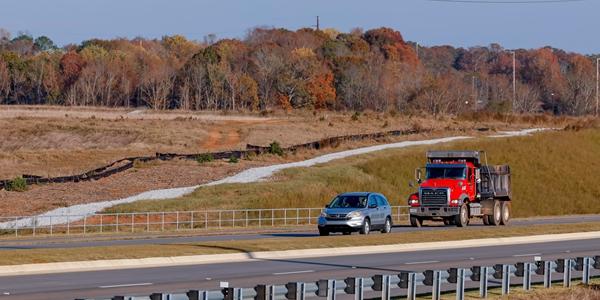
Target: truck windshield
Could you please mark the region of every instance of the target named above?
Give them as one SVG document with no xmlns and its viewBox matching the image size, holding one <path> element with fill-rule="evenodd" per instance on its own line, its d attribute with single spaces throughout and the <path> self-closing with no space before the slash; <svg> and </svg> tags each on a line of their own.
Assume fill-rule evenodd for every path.
<svg viewBox="0 0 600 300">
<path fill-rule="evenodd" d="M 332 201 L 329 206 L 331 208 L 365 208 L 367 204 L 367 197 L 365 196 L 339 196 L 332 200 Z"/>
<path fill-rule="evenodd" d="M 436 167 L 432 168 L 427 168 L 427 179 L 446 178 L 465 178 L 465 172 L 466 168 L 445 168 Z"/>
</svg>

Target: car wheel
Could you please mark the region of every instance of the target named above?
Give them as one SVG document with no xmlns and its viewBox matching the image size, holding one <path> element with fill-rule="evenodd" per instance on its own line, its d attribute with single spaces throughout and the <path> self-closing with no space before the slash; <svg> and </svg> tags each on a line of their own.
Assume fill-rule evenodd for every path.
<svg viewBox="0 0 600 300">
<path fill-rule="evenodd" d="M 322 236 L 328 236 L 330 232 L 326 229 L 323 229 L 319 228 L 319 235 Z"/>
<path fill-rule="evenodd" d="M 390 218 L 388 217 L 385 222 L 384 227 L 381 231 L 383 233 L 390 233 L 392 228 L 392 223 Z"/>
<path fill-rule="evenodd" d="M 459 214 L 455 216 L 455 223 L 457 227 L 465 227 L 468 225 L 469 221 L 469 214 L 467 204 L 463 204 L 460 208 L 460 210 Z"/>
<path fill-rule="evenodd" d="M 365 219 L 362 226 L 361 231 L 360 229 L 360 234 L 367 235 L 370 233 L 370 221 L 369 219 Z"/>
<path fill-rule="evenodd" d="M 502 201 L 501 206 L 501 219 L 500 224 L 503 225 L 508 225 L 510 219 L 511 209 L 511 203 L 508 201 Z"/>
<path fill-rule="evenodd" d="M 410 219 L 410 223 L 412 227 L 421 227 L 423 223 L 423 220 L 420 218 L 416 216 L 412 216 L 411 214 Z"/>
</svg>

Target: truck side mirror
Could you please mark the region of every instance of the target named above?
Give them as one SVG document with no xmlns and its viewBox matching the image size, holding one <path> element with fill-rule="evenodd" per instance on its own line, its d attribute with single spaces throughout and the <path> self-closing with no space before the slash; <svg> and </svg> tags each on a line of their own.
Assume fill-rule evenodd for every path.
<svg viewBox="0 0 600 300">
<path fill-rule="evenodd" d="M 421 168 L 417 168 L 415 171 L 415 177 L 417 182 L 420 183 L 422 182 L 421 177 L 421 172 L 422 172 Z"/>
<path fill-rule="evenodd" d="M 331 205 L 327 204 L 326 203 L 325 208 L 329 208 L 330 206 Z"/>
</svg>

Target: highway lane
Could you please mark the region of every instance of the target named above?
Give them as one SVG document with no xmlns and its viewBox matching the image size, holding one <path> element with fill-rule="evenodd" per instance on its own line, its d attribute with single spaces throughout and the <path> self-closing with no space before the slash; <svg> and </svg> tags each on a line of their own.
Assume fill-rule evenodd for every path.
<svg viewBox="0 0 600 300">
<path fill-rule="evenodd" d="M 332 278 L 342 279 L 349 276 L 371 276 L 377 274 L 395 274 L 401 271 L 420 271 L 428 269 L 446 269 L 452 267 L 469 267 L 475 265 L 492 265 L 498 263 L 515 263 L 521 261 L 533 261 L 534 256 L 540 256 L 544 259 L 553 259 L 561 257 L 571 257 L 600 255 L 600 239 L 571 241 L 444 250 L 326 257 L 278 260 L 257 260 L 249 262 L 201 265 L 102 271 L 4 277 L 0 277 L 0 299 L 73 299 L 77 297 L 91 297 L 112 296 L 118 294 L 134 294 L 143 295 L 160 291 L 168 292 L 185 291 L 191 289 L 218 289 L 219 281 L 227 281 L 237 287 L 251 287 L 260 283 L 282 284 L 291 281 L 314 281 L 319 279 Z"/>
<path fill-rule="evenodd" d="M 139 238 L 134 235 L 122 236 L 115 236 L 111 238 L 103 237 L 99 239 L 92 236 L 87 238 L 73 237 L 72 238 L 66 237 L 25 238 L 13 240 L 6 240 L 0 241 L 0 250 L 36 249 L 49 248 L 70 248 L 127 245 L 145 245 L 168 244 L 203 242 L 214 241 L 247 240 L 266 239 L 280 237 L 304 237 L 319 236 L 316 227 L 308 231 L 306 227 L 302 227 L 300 231 L 255 233 L 250 232 L 238 234 L 208 234 L 202 231 L 190 232 L 188 236 L 166 236 L 147 238 Z M 580 216 L 569 216 L 517 219 L 511 220 L 511 226 L 524 226 L 548 224 L 567 224 L 587 222 L 600 222 L 600 215 L 582 215 Z M 405 225 L 394 226 L 393 232 L 405 232 L 431 230 L 451 229 L 456 227 L 450 226 L 445 227 L 440 225 L 442 223 L 428 223 L 432 225 L 427 225 L 421 228 L 415 228 Z M 474 221 L 470 227 L 474 229 L 482 225 L 480 221 Z"/>
</svg>

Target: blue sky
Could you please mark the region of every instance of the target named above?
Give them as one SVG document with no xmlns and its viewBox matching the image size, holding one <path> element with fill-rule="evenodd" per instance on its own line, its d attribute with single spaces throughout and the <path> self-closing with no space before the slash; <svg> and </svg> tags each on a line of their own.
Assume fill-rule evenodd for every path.
<svg viewBox="0 0 600 300">
<path fill-rule="evenodd" d="M 218 1 L 196 0 L 0 0 L 0 26 L 15 34 L 19 31 L 27 31 L 35 36 L 48 35 L 58 44 L 77 43 L 93 37 L 105 38 L 142 36 L 149 38 L 158 38 L 164 35 L 181 34 L 191 39 L 201 40 L 207 34 L 214 33 L 219 37 L 232 37 L 243 38 L 248 29 L 258 26 L 271 26 L 295 29 L 315 24 L 315 16 L 320 15 L 322 28 L 331 27 L 344 31 L 357 27 L 368 29 L 383 26 L 395 28 L 401 32 L 407 40 L 416 41 L 424 45 L 438 45 L 447 44 L 459 46 L 487 45 L 496 41 L 507 48 L 534 48 L 550 45 L 572 51 L 587 53 L 600 53 L 600 0 L 584 0 L 577 2 L 533 4 L 482 4 L 450 3 L 419 0 L 225 0 Z"/>
</svg>

